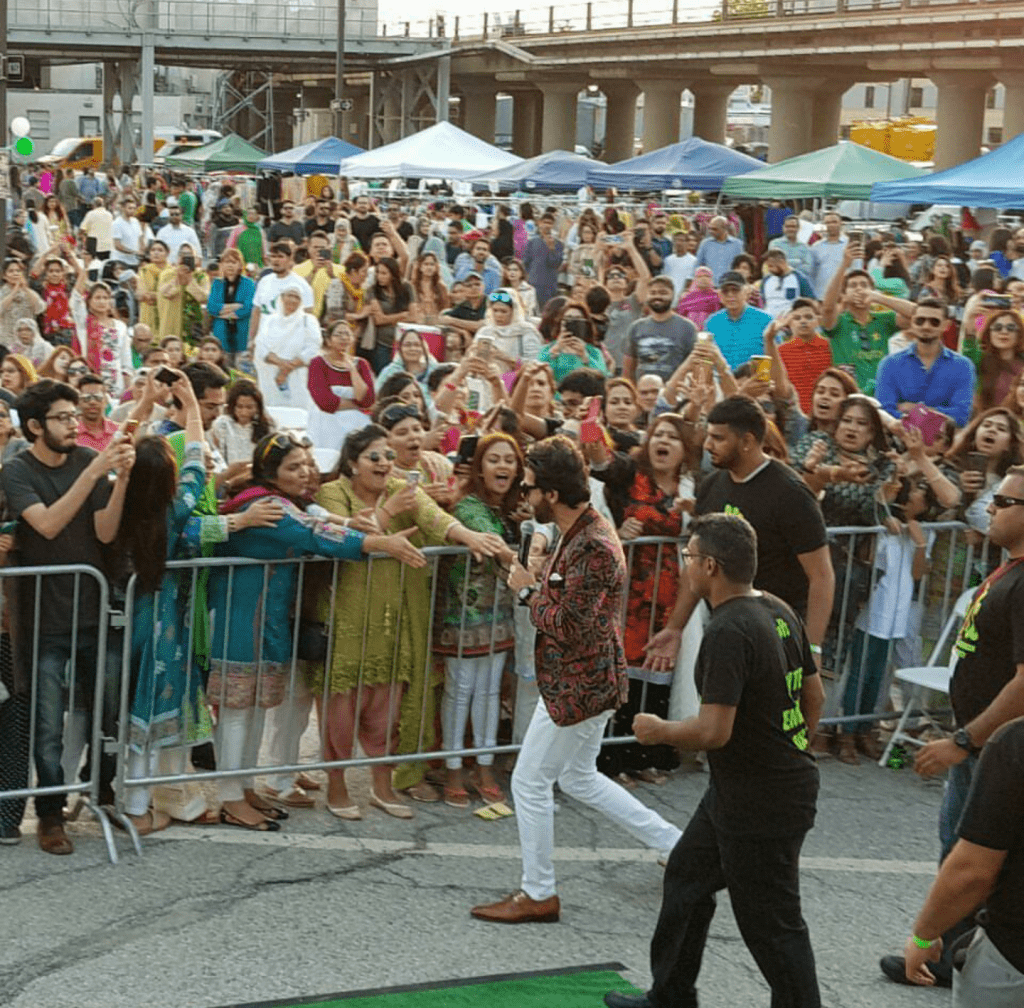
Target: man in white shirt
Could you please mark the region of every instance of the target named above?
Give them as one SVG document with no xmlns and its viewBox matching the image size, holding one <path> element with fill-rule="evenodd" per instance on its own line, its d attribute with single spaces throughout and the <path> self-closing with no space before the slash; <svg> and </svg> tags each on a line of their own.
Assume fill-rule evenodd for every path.
<svg viewBox="0 0 1024 1008">
<path fill-rule="evenodd" d="M 823 222 L 825 229 L 825 236 L 811 246 L 812 273 L 810 277 L 816 298 L 822 299 L 832 278 L 842 266 L 847 238 L 842 232 L 842 219 L 837 212 L 829 212 L 824 215 Z"/>
<path fill-rule="evenodd" d="M 294 257 L 292 246 L 289 242 L 278 242 L 271 245 L 269 251 L 269 260 L 271 271 L 261 278 L 257 285 L 253 300 L 253 310 L 250 315 L 249 336 L 250 346 L 254 344 L 262 317 L 270 314 L 276 310 L 278 296 L 286 286 L 296 286 L 301 294 L 303 308 L 312 313 L 314 305 L 314 293 L 309 283 L 293 271 Z"/>
<path fill-rule="evenodd" d="M 112 229 L 113 223 L 113 216 L 106 207 L 102 196 L 96 196 L 92 202 L 92 207 L 82 220 L 80 231 L 85 240 L 86 251 L 91 253 L 96 259 L 105 260 L 109 258 L 113 247 Z M 88 244 L 90 239 L 94 241 L 96 247 L 92 250 Z"/>
<path fill-rule="evenodd" d="M 165 243 L 169 250 L 168 263 L 177 264 L 179 250 L 183 244 L 189 244 L 196 253 L 200 252 L 202 246 L 198 236 L 192 227 L 183 223 L 182 210 L 176 199 L 170 197 L 166 202 L 167 211 L 169 222 L 159 229 L 155 238 Z"/>
<path fill-rule="evenodd" d="M 144 237 L 147 229 L 135 215 L 138 205 L 134 197 L 126 196 L 121 203 L 119 216 L 114 220 L 112 227 L 113 246 L 112 259 L 123 263 L 130 268 L 136 269 L 139 265 L 145 249 Z"/>
<path fill-rule="evenodd" d="M 696 266 L 696 256 L 697 236 L 695 232 L 678 232 L 673 237 L 673 251 L 665 259 L 662 272 L 673 280 L 674 288 L 674 298 L 676 302 L 682 296 L 693 277 L 694 270 Z"/>
<path fill-rule="evenodd" d="M 807 278 L 791 266 L 784 250 L 780 248 L 770 248 L 763 258 L 763 278 L 761 282 L 761 293 L 764 310 L 776 320 L 791 310 L 793 302 L 802 297 L 814 299 L 814 293 Z"/>
</svg>

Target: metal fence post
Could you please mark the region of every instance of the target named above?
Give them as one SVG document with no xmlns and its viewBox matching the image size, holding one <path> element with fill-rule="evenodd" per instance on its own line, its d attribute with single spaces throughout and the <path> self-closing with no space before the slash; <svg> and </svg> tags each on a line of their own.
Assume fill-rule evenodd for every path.
<svg viewBox="0 0 1024 1008">
<path fill-rule="evenodd" d="M 554 33 L 554 6 L 549 6 L 548 10 L 549 14 L 548 21 L 548 29 L 550 34 Z"/>
<path fill-rule="evenodd" d="M 627 27 L 633 27 L 634 4 L 634 0 L 628 0 L 627 13 Z"/>
</svg>

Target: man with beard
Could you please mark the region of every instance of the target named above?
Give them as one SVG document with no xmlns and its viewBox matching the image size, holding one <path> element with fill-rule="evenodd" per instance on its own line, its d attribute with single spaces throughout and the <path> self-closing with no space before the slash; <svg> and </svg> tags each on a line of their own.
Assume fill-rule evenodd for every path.
<svg viewBox="0 0 1024 1008">
<path fill-rule="evenodd" d="M 650 314 L 633 323 L 628 334 L 626 351 L 623 360 L 623 376 L 635 382 L 646 374 L 655 374 L 667 382 L 691 352 L 695 344 L 697 333 L 693 323 L 673 312 L 674 283 L 670 277 L 662 275 L 649 281 L 646 305 Z"/>
<path fill-rule="evenodd" d="M 875 394 L 882 408 L 897 419 L 913 410 L 916 405 L 931 407 L 951 417 L 959 428 L 965 426 L 971 417 L 975 385 L 975 367 L 970 359 L 946 347 L 941 335 L 947 323 L 946 308 L 938 299 L 922 299 L 915 307 L 909 332 L 914 339 L 910 347 L 881 359 L 876 376 Z"/>
<path fill-rule="evenodd" d="M 250 315 L 249 328 L 249 345 L 254 347 L 262 316 L 272 314 L 277 307 L 278 297 L 286 286 L 296 286 L 301 294 L 303 309 L 312 313 L 315 300 L 313 290 L 306 279 L 299 276 L 294 272 L 294 253 L 292 245 L 286 241 L 281 241 L 270 246 L 269 252 L 270 272 L 260 278 L 253 299 L 253 310 Z"/>
<path fill-rule="evenodd" d="M 523 861 L 521 889 L 497 902 L 472 908 L 475 918 L 500 923 L 555 922 L 561 914 L 553 863 L 554 833 L 553 785 L 557 782 L 563 793 L 602 812 L 650 848 L 664 852 L 676 844 L 682 832 L 649 809 L 619 785 L 598 772 L 596 762 L 607 723 L 628 694 L 620 621 L 626 590 L 626 566 L 614 526 L 592 508 L 585 460 L 568 438 L 556 437 L 536 443 L 527 455 L 521 490 L 538 523 L 557 523 L 561 541 L 538 581 L 510 555 L 508 584 L 537 627 L 536 672 L 540 696 L 519 754 L 512 782 Z"/>
<path fill-rule="evenodd" d="M 77 445 L 79 392 L 67 384 L 46 379 L 30 386 L 16 401 L 22 430 L 31 447 L 0 469 L 0 482 L 11 516 L 18 519 L 15 544 L 18 565 L 86 564 L 104 570 L 101 544 L 112 544 L 118 531 L 129 473 L 135 458 L 131 439 L 116 438 L 102 453 Z M 35 650 L 34 759 L 39 787 L 54 787 L 66 783 L 62 764 L 65 709 L 65 670 L 74 650 L 74 682 L 69 703 L 89 709 L 94 695 L 100 613 L 97 585 L 92 578 L 82 577 L 77 588 L 74 575 L 42 576 L 38 611 L 46 615 L 37 637 L 31 622 L 37 606 L 35 579 L 19 579 L 19 644 L 15 672 L 16 693 L 31 696 L 31 664 Z M 71 854 L 74 848 L 64 829 L 62 812 L 66 795 L 57 793 L 36 798 L 39 848 L 53 854 Z M 104 733 L 116 734 L 121 643 L 111 634 L 107 646 L 103 721 Z M 113 764 L 106 757 L 101 768 L 101 802 L 112 801 Z M 112 484 L 106 476 L 112 470 L 117 476 Z"/>
</svg>

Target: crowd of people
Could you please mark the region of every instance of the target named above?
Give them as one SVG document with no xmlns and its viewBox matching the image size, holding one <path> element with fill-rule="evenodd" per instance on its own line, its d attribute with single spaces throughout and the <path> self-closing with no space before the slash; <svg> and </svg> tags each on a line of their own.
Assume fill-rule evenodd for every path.
<svg viewBox="0 0 1024 1008">
<path fill-rule="evenodd" d="M 365 755 L 422 757 L 373 767 L 370 804 L 395 818 L 413 818 L 415 801 L 470 809 L 474 792 L 499 815 L 506 795 L 491 754 L 431 766 L 430 752 L 494 748 L 504 727 L 520 742 L 539 698 L 527 581 L 557 567 L 567 530 L 530 503 L 540 478 L 527 449 L 567 437 L 585 460 L 588 497 L 572 507 L 605 515 L 625 552 L 628 578 L 621 624 L 628 687 L 613 706 L 612 734 L 631 735 L 636 715 L 675 719 L 698 710 L 693 667 L 707 615 L 675 548 L 693 517 L 721 511 L 746 517 L 756 534 L 756 588 L 770 591 L 803 618 L 816 667 L 834 676 L 840 730 L 790 732 L 792 745 L 852 763 L 881 754 L 875 726 L 895 651 L 904 659 L 929 638 L 949 596 L 1001 570 L 997 548 L 968 563 L 1003 510 L 1024 504 L 1004 488 L 1024 459 L 1024 228 L 980 227 L 971 216 L 912 233 L 904 222 L 860 228 L 776 203 L 720 213 L 606 203 L 548 206 L 340 197 L 326 184 L 302 199 L 246 203 L 228 180 L 86 175 L 21 181 L 0 291 L 0 481 L 6 512 L 0 550 L 9 565 L 90 564 L 133 597 L 130 668 L 122 669 L 119 633 L 109 633 L 106 659 L 97 656 L 101 613 L 96 588 L 67 574 L 7 583 L 0 651 L 0 792 L 36 783 L 57 789 L 78 774 L 82 756 L 65 727 L 91 710 L 97 668 L 104 671 L 104 734 L 129 739 L 127 787 L 115 797 L 109 756 L 95 754 L 101 801 L 119 804 L 141 835 L 165 828 L 171 817 L 135 779 L 172 764 L 225 769 L 293 765 L 315 706 L 325 762 Z M 322 786 L 328 813 L 349 821 L 365 815 L 340 768 L 322 782 L 308 774 L 221 778 L 218 805 L 188 817 L 256 831 L 277 831 L 292 809 L 312 809 Z M 648 730 L 600 752 L 599 770 L 623 788 L 664 781 L 681 759 L 672 734 Z M 36 798 L 39 846 L 53 854 L 72 853 L 58 791 Z M 269 561 L 316 556 L 340 561 L 331 565 L 167 568 L 168 560 L 234 556 Z M 0 843 L 18 843 L 25 799 L 0 798 Z M 117 725 L 121 677 L 128 678 L 130 725 Z M 963 521 L 968 533 L 931 531 L 931 521 Z M 465 547 L 429 560 L 423 547 Z"/>
</svg>

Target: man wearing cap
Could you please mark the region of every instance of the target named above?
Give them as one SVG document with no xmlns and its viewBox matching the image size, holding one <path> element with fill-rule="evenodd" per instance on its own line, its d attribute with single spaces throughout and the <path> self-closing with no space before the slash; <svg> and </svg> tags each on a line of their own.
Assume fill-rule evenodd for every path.
<svg viewBox="0 0 1024 1008">
<path fill-rule="evenodd" d="M 473 236 L 466 236 L 470 251 L 461 253 L 455 260 L 454 269 L 454 280 L 463 282 L 471 272 L 479 274 L 483 281 L 485 296 L 494 292 L 501 284 L 501 276 L 500 265 L 490 252 L 490 242 L 477 231 Z"/>
<path fill-rule="evenodd" d="M 813 266 L 813 260 L 810 246 L 799 239 L 800 225 L 800 218 L 791 214 L 783 223 L 783 235 L 773 239 L 768 243 L 769 250 L 776 249 L 781 249 L 791 266 L 806 277 L 810 277 Z"/>
<path fill-rule="evenodd" d="M 730 271 L 723 275 L 719 284 L 719 296 L 724 308 L 710 316 L 705 323 L 705 329 L 713 334 L 716 344 L 726 360 L 730 369 L 734 370 L 762 351 L 764 330 L 773 320 L 771 315 L 748 304 L 746 293 L 746 280 L 740 272 Z"/>
<path fill-rule="evenodd" d="M 203 247 L 194 229 L 183 222 L 183 214 L 177 199 L 170 196 L 165 203 L 169 222 L 159 229 L 155 237 L 166 245 L 168 249 L 168 263 L 177 264 L 179 250 L 183 244 L 187 244 L 198 254 Z"/>
<path fill-rule="evenodd" d="M 727 218 L 719 215 L 712 218 L 708 224 L 708 236 L 702 240 L 696 254 L 696 266 L 706 266 L 711 269 L 714 281 L 718 285 L 723 275 L 728 272 L 735 257 L 745 252 L 744 244 L 737 238 L 729 234 Z"/>
<path fill-rule="evenodd" d="M 485 324 L 486 300 L 484 293 L 484 283 L 481 274 L 476 272 L 469 272 L 462 282 L 466 291 L 466 299 L 442 313 L 442 317 L 449 321 L 453 325 L 473 333 Z"/>
<path fill-rule="evenodd" d="M 806 276 L 794 269 L 790 264 L 783 250 L 776 248 L 768 251 L 763 258 L 764 271 L 760 289 L 764 310 L 775 320 L 787 313 L 798 298 L 814 298 L 813 290 Z"/>
</svg>

